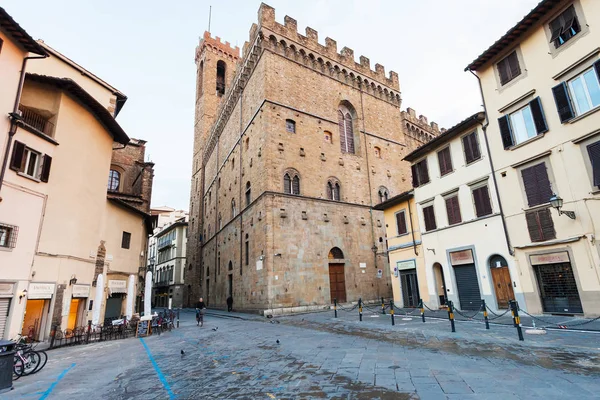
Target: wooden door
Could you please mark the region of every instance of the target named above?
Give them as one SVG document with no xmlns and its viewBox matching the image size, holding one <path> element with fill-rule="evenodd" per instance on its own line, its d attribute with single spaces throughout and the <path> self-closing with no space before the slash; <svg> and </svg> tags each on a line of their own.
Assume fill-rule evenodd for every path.
<svg viewBox="0 0 600 400">
<path fill-rule="evenodd" d="M 510 275 L 509 270 L 507 266 L 503 266 L 499 268 L 491 268 L 492 279 L 494 284 L 495 291 L 497 300 L 498 308 L 508 308 L 508 300 L 514 300 L 514 294 L 512 282 Z"/>
<path fill-rule="evenodd" d="M 346 303 L 345 275 L 344 270 L 344 264 L 329 264 L 330 291 L 331 299 L 332 303 L 335 298 L 338 303 Z"/>
</svg>

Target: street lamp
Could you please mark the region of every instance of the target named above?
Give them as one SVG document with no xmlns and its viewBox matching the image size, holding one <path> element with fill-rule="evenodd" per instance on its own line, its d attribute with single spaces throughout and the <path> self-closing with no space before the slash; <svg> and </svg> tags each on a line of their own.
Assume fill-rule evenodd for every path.
<svg viewBox="0 0 600 400">
<path fill-rule="evenodd" d="M 558 211 L 559 216 L 563 214 L 574 220 L 576 218 L 575 213 L 576 212 L 570 211 L 565 211 L 561 210 L 561 209 L 563 205 L 563 199 L 559 196 L 557 194 L 553 194 L 551 198 L 549 199 L 552 206 L 553 207 Z"/>
</svg>

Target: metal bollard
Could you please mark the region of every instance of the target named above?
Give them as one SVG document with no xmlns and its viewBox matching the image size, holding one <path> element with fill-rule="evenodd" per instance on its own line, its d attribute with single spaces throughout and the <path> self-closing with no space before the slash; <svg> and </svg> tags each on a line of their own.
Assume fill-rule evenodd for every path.
<svg viewBox="0 0 600 400">
<path fill-rule="evenodd" d="M 489 323 L 487 309 L 486 304 L 484 299 L 482 299 L 482 305 L 484 318 L 486 329 L 489 330 Z"/>
<path fill-rule="evenodd" d="M 385 307 L 384 298 L 382 297 L 381 296 L 382 314 L 385 315 Z"/>
<path fill-rule="evenodd" d="M 419 299 L 419 306 L 422 320 L 423 324 L 425 322 L 424 305 L 423 300 L 421 299 Z"/>
<path fill-rule="evenodd" d="M 177 328 L 179 328 L 180 324 L 180 311 L 181 310 L 177 309 Z"/>
<path fill-rule="evenodd" d="M 88 320 L 86 336 L 86 344 L 90 342 L 89 341 L 91 331 L 91 327 L 92 321 L 90 320 Z"/>
<path fill-rule="evenodd" d="M 394 314 L 394 302 L 392 298 L 390 301 L 390 309 L 391 321 L 393 327 L 395 325 Z"/>
<path fill-rule="evenodd" d="M 513 304 L 514 300 L 509 300 L 509 309 L 511 310 L 511 314 L 513 319 L 513 326 L 516 327 L 517 327 L 516 318 L 515 320 L 514 306 Z"/>
<path fill-rule="evenodd" d="M 338 317 L 337 308 L 337 300 L 338 299 L 334 298 L 334 315 L 336 319 Z"/>
<path fill-rule="evenodd" d="M 520 318 L 518 312 L 518 304 L 516 301 L 512 301 L 511 304 L 512 309 L 515 323 L 517 330 L 519 341 L 524 341 L 524 339 L 520 322 Z"/>
<path fill-rule="evenodd" d="M 359 320 L 362 321 L 363 319 L 363 311 L 362 300 L 360 297 L 358 302 L 359 306 Z"/>
<path fill-rule="evenodd" d="M 453 303 L 452 301 L 448 301 L 448 316 L 451 323 L 451 330 L 452 332 L 456 332 L 455 330 L 454 311 Z"/>
<path fill-rule="evenodd" d="M 50 349 L 52 349 L 54 345 L 55 336 L 57 327 L 56 325 L 53 325 L 51 329 L 50 347 Z"/>
</svg>

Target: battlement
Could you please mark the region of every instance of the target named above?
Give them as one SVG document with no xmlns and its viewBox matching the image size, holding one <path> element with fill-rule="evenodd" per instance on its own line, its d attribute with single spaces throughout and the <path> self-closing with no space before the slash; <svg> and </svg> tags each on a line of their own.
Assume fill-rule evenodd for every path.
<svg viewBox="0 0 600 400">
<path fill-rule="evenodd" d="M 238 61 L 240 57 L 240 50 L 238 46 L 232 47 L 229 42 L 221 42 L 221 38 L 217 36 L 214 38 L 211 37 L 210 32 L 205 31 L 196 50 L 196 63 L 200 55 L 206 46 L 214 51 L 222 53 L 230 58 L 234 61 Z"/>
<path fill-rule="evenodd" d="M 297 21 L 291 17 L 285 16 L 283 25 L 275 21 L 275 9 L 263 2 L 258 9 L 258 24 L 260 29 L 265 29 L 271 32 L 263 32 L 265 39 L 274 40 L 286 46 L 292 47 L 296 50 L 302 52 L 315 59 L 326 57 L 335 63 L 340 64 L 342 69 L 346 67 L 361 74 L 366 78 L 373 80 L 399 91 L 399 83 L 398 74 L 392 70 L 386 77 L 384 65 L 375 64 L 375 70 L 371 69 L 369 58 L 361 55 L 358 64 L 354 58 L 354 50 L 344 46 L 338 53 L 336 40 L 326 37 L 324 46 L 318 43 L 318 32 L 310 27 L 306 27 L 304 34 L 298 33 Z M 252 27 L 250 38 L 257 28 Z M 244 46 L 244 55 L 245 57 L 246 46 Z M 285 39 L 294 43 L 287 43 Z M 328 60 L 323 62 L 331 64 Z M 313 56 L 312 52 L 318 53 Z M 306 49 L 298 48 L 300 46 Z"/>
<path fill-rule="evenodd" d="M 425 143 L 438 136 L 446 130 L 444 128 L 440 129 L 436 122 L 429 123 L 427 117 L 423 115 L 419 115 L 418 118 L 415 110 L 411 108 L 407 108 L 406 111 L 402 111 L 401 115 L 405 131 L 409 135 Z"/>
</svg>

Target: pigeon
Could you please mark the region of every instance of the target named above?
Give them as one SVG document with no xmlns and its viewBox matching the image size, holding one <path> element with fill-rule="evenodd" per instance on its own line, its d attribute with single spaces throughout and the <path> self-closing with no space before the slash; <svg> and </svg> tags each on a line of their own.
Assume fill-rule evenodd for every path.
<svg viewBox="0 0 600 400">
<path fill-rule="evenodd" d="M 184 350 L 181 350 L 181 354 L 182 356 L 186 354 L 185 353 Z"/>
<path fill-rule="evenodd" d="M 218 327 L 216 327 L 211 330 L 216 331 L 218 330 Z"/>
<path fill-rule="evenodd" d="M 277 344 L 280 344 L 280 340 L 278 338 L 276 341 Z"/>
</svg>

